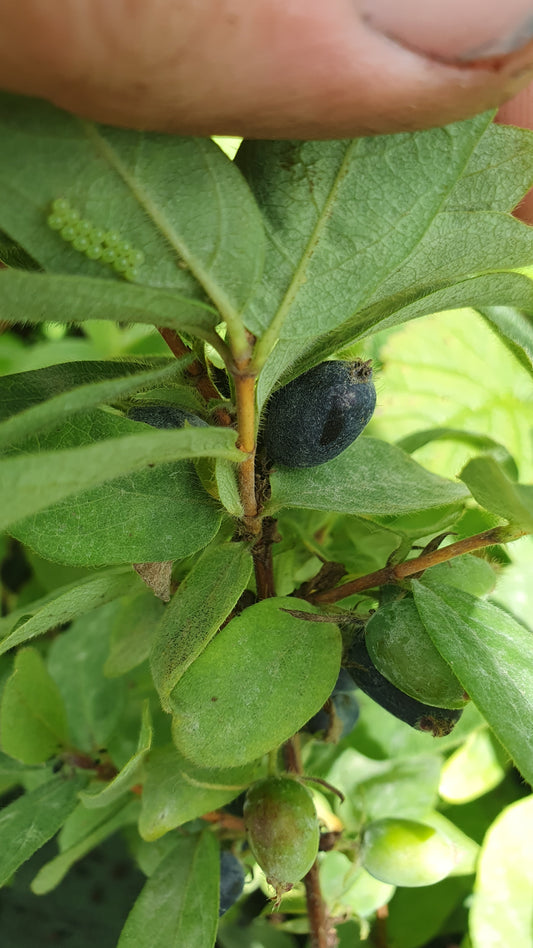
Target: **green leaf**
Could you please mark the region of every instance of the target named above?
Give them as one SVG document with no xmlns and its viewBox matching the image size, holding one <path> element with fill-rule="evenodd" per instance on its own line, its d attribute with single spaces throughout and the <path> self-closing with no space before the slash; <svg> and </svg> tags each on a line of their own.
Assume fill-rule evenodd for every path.
<svg viewBox="0 0 533 948">
<path fill-rule="evenodd" d="M 522 485 L 510 480 L 497 462 L 491 458 L 477 458 L 470 461 L 461 472 L 460 477 L 466 483 L 475 499 L 481 506 L 529 532 L 533 531 L 533 485 Z"/>
<path fill-rule="evenodd" d="M 138 576 L 130 569 L 114 569 L 75 582 L 57 590 L 42 599 L 18 609 L 0 620 L 0 655 L 13 647 L 36 637 L 57 626 L 63 625 L 103 604 L 139 588 L 141 582 Z"/>
<path fill-rule="evenodd" d="M 187 669 L 205 649 L 233 608 L 247 585 L 252 571 L 252 562 L 249 547 L 242 543 L 226 543 L 205 551 L 180 585 L 170 604 L 166 609 L 160 625 L 154 636 L 150 659 L 153 678 L 164 709 L 170 712 L 173 708 L 168 699 L 170 694 Z"/>
<path fill-rule="evenodd" d="M 533 675 L 531 634 L 511 616 L 495 606 L 452 587 L 442 586 L 438 593 L 413 580 L 412 585 L 417 608 L 431 638 L 487 721 L 526 779 L 533 781 L 533 736 L 527 724 L 533 712 Z"/>
<path fill-rule="evenodd" d="M 105 807 L 119 799 L 137 782 L 146 756 L 151 746 L 153 731 L 151 721 L 149 702 L 145 700 L 143 707 L 141 728 L 137 748 L 135 753 L 120 771 L 113 780 L 102 789 L 97 783 L 87 790 L 81 792 L 80 798 L 84 806 L 89 809 Z"/>
<path fill-rule="evenodd" d="M 77 794 L 86 782 L 86 778 L 80 775 L 67 779 L 62 775 L 58 775 L 30 792 L 25 794 L 3 808 L 0 812 L 0 836 L 2 840 L 2 846 L 0 850 L 0 885 L 4 885 L 15 871 L 56 833 L 77 803 Z"/>
<path fill-rule="evenodd" d="M 221 341 L 213 329 L 220 320 L 220 315 L 202 301 L 183 296 L 165 287 L 141 286 L 94 276 L 33 273 L 19 270 L 1 270 L 0 275 L 0 318 L 8 322 L 84 322 L 90 319 L 103 319 L 133 323 L 148 323 L 192 334 L 218 345 Z M 78 258 L 82 255 L 69 251 Z M 53 235 L 56 241 L 61 239 Z"/>
<path fill-rule="evenodd" d="M 488 307 L 479 311 L 493 329 L 497 332 L 500 338 L 509 350 L 531 375 L 533 371 L 533 326 L 531 316 L 510 307 L 500 306 L 502 307 Z"/>
<path fill-rule="evenodd" d="M 139 831 L 143 839 L 150 841 L 156 840 L 171 830 L 222 806 L 234 799 L 263 773 L 256 762 L 242 766 L 214 770 L 196 766 L 179 754 L 174 746 L 152 750 L 146 763 L 142 797 L 142 808 L 139 823 Z"/>
<path fill-rule="evenodd" d="M 161 368 L 150 367 L 145 363 L 79 363 L 61 365 L 34 371 L 14 374 L 0 379 L 0 417 L 5 419 L 0 424 L 0 449 L 31 435 L 41 434 L 55 424 L 62 423 L 66 417 L 85 412 L 90 408 L 110 402 L 143 389 L 173 381 L 184 369 L 174 359 L 170 364 L 166 362 Z"/>
<path fill-rule="evenodd" d="M 484 559 L 480 556 L 465 554 L 428 568 L 424 573 L 423 578 L 424 585 L 437 590 L 443 584 L 455 587 L 476 596 L 483 597 L 493 590 L 496 583 L 499 578 L 488 560 Z"/>
<path fill-rule="evenodd" d="M 125 804 L 124 800 L 110 808 L 104 813 L 97 811 L 97 815 L 83 835 L 42 867 L 32 881 L 31 888 L 35 894 L 40 895 L 48 893 L 60 883 L 71 867 L 110 836 L 125 825 L 137 822 L 139 805 L 138 800 L 129 800 Z"/>
<path fill-rule="evenodd" d="M 128 917 L 116 948 L 212 948 L 215 942 L 218 919 L 219 885 L 219 862 L 218 843 L 208 829 L 201 834 L 181 837 L 176 846 L 159 865 L 144 887 Z"/>
<path fill-rule="evenodd" d="M 74 745 L 84 751 L 94 753 L 107 745 L 110 736 L 114 733 L 123 710 L 126 694 L 126 682 L 122 679 L 109 679 L 104 676 L 103 667 L 109 651 L 110 621 L 116 613 L 117 603 L 111 602 L 75 620 L 68 629 L 54 639 L 49 651 L 48 668 L 59 688 L 66 706 L 70 730 Z"/>
<path fill-rule="evenodd" d="M 50 675 L 39 652 L 32 648 L 24 648 L 16 655 L 13 673 L 4 686 L 0 710 L 0 739 L 4 752 L 26 764 L 35 764 L 43 762 L 61 750 L 69 742 L 65 708 L 59 690 Z"/>
<path fill-rule="evenodd" d="M 143 589 L 135 595 L 121 598 L 115 614 L 110 620 L 110 646 L 104 669 L 105 676 L 111 678 L 119 677 L 142 663 L 148 658 L 155 629 L 166 611 L 163 602 L 155 596 L 151 590 Z"/>
<path fill-rule="evenodd" d="M 345 749 L 338 757 L 328 773 L 328 780 L 344 794 L 346 800 L 337 808 L 341 819 L 351 828 L 358 830 L 363 820 L 378 820 L 389 816 L 416 819 L 436 805 L 441 762 L 439 755 L 413 755 L 404 759 L 375 761 L 351 749 Z"/>
<path fill-rule="evenodd" d="M 170 696 L 174 715 L 173 736 L 177 748 L 187 758 L 205 767 L 221 767 L 236 766 L 254 760 L 288 739 L 322 706 L 331 692 L 339 671 L 341 652 L 340 632 L 335 624 L 298 620 L 283 610 L 294 608 L 294 599 L 275 598 L 262 601 L 245 610 L 221 630 L 183 675 Z M 303 610 L 312 614 L 316 611 L 306 604 Z"/>
<path fill-rule="evenodd" d="M 528 153 L 529 132 L 490 126 L 490 113 L 470 120 L 430 131 L 334 142 L 245 142 L 235 159 L 248 179 L 265 218 L 269 237 L 262 288 L 251 301 L 246 317 L 248 327 L 256 334 L 270 326 L 266 337 L 270 344 L 279 335 L 291 339 L 295 359 L 295 340 L 322 336 L 312 358 L 318 361 L 381 321 L 390 324 L 410 317 L 400 311 L 410 304 L 418 304 L 417 316 L 465 303 L 465 289 L 453 292 L 467 279 L 475 297 L 477 277 L 488 273 L 529 264 L 532 250 L 532 234 L 507 214 L 530 186 L 533 174 Z M 512 184 L 496 195 L 494 168 L 512 166 Z M 500 299 L 488 297 L 480 285 L 479 302 L 500 303 Z M 436 291 L 442 290 L 438 306 L 430 297 Z M 273 353 L 274 365 L 280 353 Z"/>
<path fill-rule="evenodd" d="M 504 751 L 487 727 L 480 727 L 470 734 L 462 745 L 452 753 L 443 766 L 439 788 L 439 794 L 445 801 L 455 804 L 466 803 L 476 799 L 499 785 L 505 776 L 508 762 Z"/>
<path fill-rule="evenodd" d="M 76 565 L 100 565 L 104 563 L 161 561 L 185 556 L 207 544 L 218 528 L 221 516 L 212 500 L 199 489 L 195 473 L 190 467 L 164 464 L 181 458 L 223 456 L 236 460 L 240 453 L 235 446 L 235 431 L 219 428 L 187 428 L 176 431 L 156 431 L 145 426 L 142 434 L 126 434 L 121 438 L 105 437 L 109 433 L 130 432 L 135 422 L 98 410 L 77 419 L 75 425 L 48 434 L 48 444 L 79 443 L 79 447 L 69 447 L 12 457 L 0 461 L 0 487 L 10 499 L 0 515 L 0 525 L 9 526 L 17 523 L 16 535 L 46 557 Z M 44 519 L 18 522 L 71 497 L 67 507 L 49 510 Z M 173 519 L 179 521 L 171 534 L 173 542 L 171 548 L 168 532 Z M 149 506 L 142 494 L 154 494 Z M 103 439 L 97 443 L 83 443 Z"/>
<path fill-rule="evenodd" d="M 335 459 L 317 467 L 304 469 L 280 469 L 271 474 L 272 511 L 282 506 L 303 507 L 385 518 L 390 529 L 395 529 L 395 518 L 427 511 L 441 511 L 447 506 L 459 511 L 468 494 L 463 486 L 426 471 L 397 447 L 370 437 L 361 437 Z"/>
<path fill-rule="evenodd" d="M 238 315 L 262 274 L 264 234 L 260 214 L 239 170 L 211 140 L 126 130 L 92 124 L 43 102 L 3 93 L 0 103 L 0 134 L 5 143 L 0 162 L 0 204 L 2 208 L 1 226 L 27 249 L 44 268 L 53 271 L 101 273 L 104 268 L 71 249 L 45 224 L 51 200 L 64 195 L 81 213 L 105 230 L 118 230 L 146 255 L 139 277 L 141 282 L 199 294 L 199 283 L 231 327 L 238 329 Z"/>
<path fill-rule="evenodd" d="M 323 895 L 331 915 L 341 917 L 347 913 L 366 918 L 374 914 L 377 909 L 389 902 L 395 892 L 395 888 L 372 877 L 363 869 L 349 860 L 345 854 L 337 851 L 323 853 L 320 864 L 320 882 Z"/>
<path fill-rule="evenodd" d="M 417 432 L 402 438 L 396 445 L 408 453 L 413 453 L 426 445 L 436 441 L 457 441 L 478 449 L 481 453 L 493 457 L 502 467 L 511 478 L 518 479 L 518 469 L 516 463 L 505 447 L 498 442 L 488 436 L 452 428 L 436 428 Z"/>
<path fill-rule="evenodd" d="M 471 884 L 470 880 L 451 875 L 437 884 L 426 887 L 412 889 L 406 888 L 397 889 L 394 899 L 389 905 L 389 912 L 387 922 L 387 933 L 391 943 L 397 948 L 423 948 L 447 931 L 447 921 L 450 916 L 454 919 L 454 910 L 458 910 L 470 894 Z M 461 921 L 453 929 L 457 931 L 462 930 Z M 461 948 L 467 948 L 463 943 Z"/>
<path fill-rule="evenodd" d="M 533 834 L 533 796 L 529 796 L 504 809 L 489 830 L 483 843 L 470 914 L 470 933 L 473 948 L 494 948 L 501 945 L 512 945 L 518 948 L 532 948 L 531 909 L 533 902 L 533 864 L 531 858 L 531 841 Z"/>
<path fill-rule="evenodd" d="M 383 364 L 379 377 L 379 411 L 371 422 L 371 434 L 397 443 L 408 452 L 416 450 L 417 461 L 438 474 L 454 477 L 469 459 L 480 454 L 489 454 L 504 465 L 508 475 L 512 477 L 516 466 L 512 459 L 518 459 L 523 478 L 533 471 L 533 452 L 530 435 L 533 424 L 533 403 L 531 399 L 531 377 L 516 361 L 478 313 L 463 308 L 457 311 L 440 313 L 406 325 L 388 336 L 379 351 L 379 359 Z M 434 439 L 440 428 L 443 432 L 442 437 L 421 444 L 433 432 Z M 446 430 L 460 433 L 449 437 Z"/>
</svg>

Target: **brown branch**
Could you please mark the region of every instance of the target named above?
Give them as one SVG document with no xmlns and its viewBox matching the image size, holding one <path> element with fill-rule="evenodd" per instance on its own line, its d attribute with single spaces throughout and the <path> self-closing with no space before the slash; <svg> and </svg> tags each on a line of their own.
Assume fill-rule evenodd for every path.
<svg viewBox="0 0 533 948">
<path fill-rule="evenodd" d="M 239 436 L 237 444 L 241 451 L 247 455 L 239 466 L 239 478 L 240 494 L 244 512 L 244 519 L 252 534 L 260 531 L 260 523 L 256 521 L 258 510 L 255 489 L 255 375 L 250 375 L 238 367 L 233 375 L 235 385 L 237 409 L 238 432 Z"/>
<path fill-rule="evenodd" d="M 187 368 L 187 374 L 193 379 L 195 386 L 205 401 L 220 400 L 220 394 L 214 385 L 201 362 L 195 358 Z M 188 347 L 174 330 L 166 327 L 157 327 L 158 331 L 172 352 L 178 359 L 191 354 L 192 350 Z M 223 407 L 218 407 L 213 413 L 219 426 L 231 426 L 232 420 L 230 413 Z"/>
<path fill-rule="evenodd" d="M 307 598 L 314 603 L 334 603 L 362 591 L 387 584 L 394 584 L 408 577 L 420 573 L 433 566 L 469 552 L 489 546 L 517 539 L 529 532 L 522 530 L 513 532 L 506 526 L 499 526 L 441 548 L 423 553 L 418 557 L 393 566 L 388 566 L 329 590 L 318 592 Z"/>
<path fill-rule="evenodd" d="M 320 884 L 318 863 L 316 859 L 313 865 L 303 880 L 306 893 L 306 899 L 310 930 L 310 948 L 334 948 L 338 943 L 336 931 L 330 920 L 325 902 L 322 895 Z M 299 734 L 295 736 L 285 743 L 283 747 L 283 753 L 286 770 L 290 773 L 302 775 L 303 771 L 301 760 Z"/>
</svg>

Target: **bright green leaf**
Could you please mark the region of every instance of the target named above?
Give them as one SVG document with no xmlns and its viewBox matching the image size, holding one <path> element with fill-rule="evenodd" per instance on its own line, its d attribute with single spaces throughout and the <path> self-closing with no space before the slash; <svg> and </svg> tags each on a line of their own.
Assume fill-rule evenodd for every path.
<svg viewBox="0 0 533 948">
<path fill-rule="evenodd" d="M 144 840 L 154 841 L 169 831 L 228 803 L 242 792 L 261 775 L 261 770 L 256 762 L 239 767 L 210 770 L 193 764 L 181 756 L 174 746 L 152 750 L 146 763 L 139 831 Z"/>
<path fill-rule="evenodd" d="M 57 685 L 51 677 L 39 652 L 31 647 L 19 651 L 15 659 L 14 671 L 4 687 L 0 710 L 0 739 L 4 752 L 27 764 L 35 764 L 43 762 L 64 748 L 68 741 L 68 732 L 65 708 Z"/>
<path fill-rule="evenodd" d="M 494 306 L 479 311 L 489 324 L 498 334 L 503 342 L 521 364 L 526 368 L 529 373 L 533 375 L 533 326 L 531 316 L 510 307 Z"/>
<path fill-rule="evenodd" d="M 477 502 L 486 509 L 508 520 L 513 524 L 529 532 L 533 531 L 533 485 L 526 485 L 518 484 L 508 478 L 499 464 L 492 458 L 485 457 L 472 459 L 463 469 L 460 476 L 467 485 Z"/>
<path fill-rule="evenodd" d="M 425 470 L 397 447 L 369 437 L 361 437 L 334 460 L 316 467 L 304 469 L 280 469 L 274 472 L 271 478 L 273 510 L 283 505 L 335 511 L 376 517 L 387 518 L 387 525 L 393 530 L 396 518 L 421 512 L 439 510 L 449 505 L 459 511 L 467 495 L 463 486 L 430 473 Z"/>
<path fill-rule="evenodd" d="M 116 948 L 214 948 L 218 919 L 219 885 L 219 861 L 218 844 L 211 831 L 207 830 L 200 834 L 180 837 L 177 841 L 176 846 L 162 861 L 145 885 L 129 915 Z"/>
<path fill-rule="evenodd" d="M 273 598 L 262 601 L 248 608 L 224 627 L 187 670 L 169 697 L 173 712 L 173 737 L 178 750 L 194 762 L 207 767 L 236 766 L 254 760 L 288 739 L 321 707 L 331 692 L 339 671 L 341 652 L 341 641 L 338 626 L 328 623 L 316 623 L 295 618 L 282 610 L 294 608 L 294 599 Z M 299 600 L 298 607 L 311 614 L 316 610 Z"/>
<path fill-rule="evenodd" d="M 407 324 L 388 336 L 378 352 L 383 365 L 378 377 L 380 411 L 374 415 L 370 430 L 372 435 L 396 442 L 405 450 L 416 451 L 415 459 L 427 469 L 453 478 L 469 459 L 480 454 L 489 454 L 505 466 L 506 472 L 512 477 L 516 459 L 525 477 L 533 470 L 533 450 L 529 432 L 533 424 L 533 401 L 531 397 L 531 378 L 476 312 L 462 308 L 457 311 L 442 312 Z M 440 429 L 443 437 L 435 437 Z M 432 432 L 432 440 L 426 440 Z"/>
<path fill-rule="evenodd" d="M 446 761 L 443 767 L 439 788 L 439 794 L 445 801 L 456 804 L 465 803 L 475 799 L 496 787 L 505 778 L 507 763 L 504 753 L 488 728 L 482 727 L 470 734 L 466 740 Z"/>
<path fill-rule="evenodd" d="M 168 698 L 181 677 L 207 646 L 233 608 L 249 581 L 252 569 L 252 560 L 248 546 L 242 543 L 226 543 L 207 550 L 197 561 L 180 586 L 166 610 L 154 637 L 150 660 L 153 678 L 164 708 L 170 712 L 172 708 Z"/>
<path fill-rule="evenodd" d="M 531 859 L 531 840 L 533 836 L 533 796 L 529 796 L 506 808 L 497 818 L 489 830 L 483 843 L 470 916 L 470 933 L 473 948 L 500 948 L 507 945 L 516 948 L 530 948 L 533 943 L 533 863 Z"/>
<path fill-rule="evenodd" d="M 511 616 L 494 605 L 451 587 L 442 586 L 437 593 L 414 580 L 412 584 L 417 608 L 431 638 L 456 675 L 526 779 L 533 780 L 533 735 L 527 724 L 533 713 L 533 646 L 530 633 Z"/>
</svg>

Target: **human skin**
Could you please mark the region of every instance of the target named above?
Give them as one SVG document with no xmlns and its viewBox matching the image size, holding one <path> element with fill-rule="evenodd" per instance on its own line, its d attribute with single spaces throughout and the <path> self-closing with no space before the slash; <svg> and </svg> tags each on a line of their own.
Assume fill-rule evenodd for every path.
<svg viewBox="0 0 533 948">
<path fill-rule="evenodd" d="M 509 100 L 533 80 L 533 3 L 529 0 L 433 0 L 157 0 L 0 0 L 0 88 L 42 97 L 83 117 L 121 126 L 185 134 L 225 134 L 265 138 L 338 138 L 425 128 L 463 119 Z M 511 101 L 502 112 L 502 121 L 530 123 L 533 86 L 515 104 Z"/>
</svg>

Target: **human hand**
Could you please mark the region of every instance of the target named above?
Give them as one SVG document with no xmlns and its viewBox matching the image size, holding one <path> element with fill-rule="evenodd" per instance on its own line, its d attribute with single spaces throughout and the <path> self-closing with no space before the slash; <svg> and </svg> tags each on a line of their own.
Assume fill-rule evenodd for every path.
<svg viewBox="0 0 533 948">
<path fill-rule="evenodd" d="M 44 4 L 39 0 L 7 0 L 2 6 L 2 28 L 0 36 L 0 86 L 26 94 L 40 96 L 82 116 L 112 124 L 188 134 L 226 134 L 272 138 L 334 138 L 421 128 L 461 119 L 501 103 L 523 87 L 533 75 L 533 4 L 528 0 L 448 0 L 439 4 L 418 0 L 171 0 L 58 0 Z"/>
</svg>

